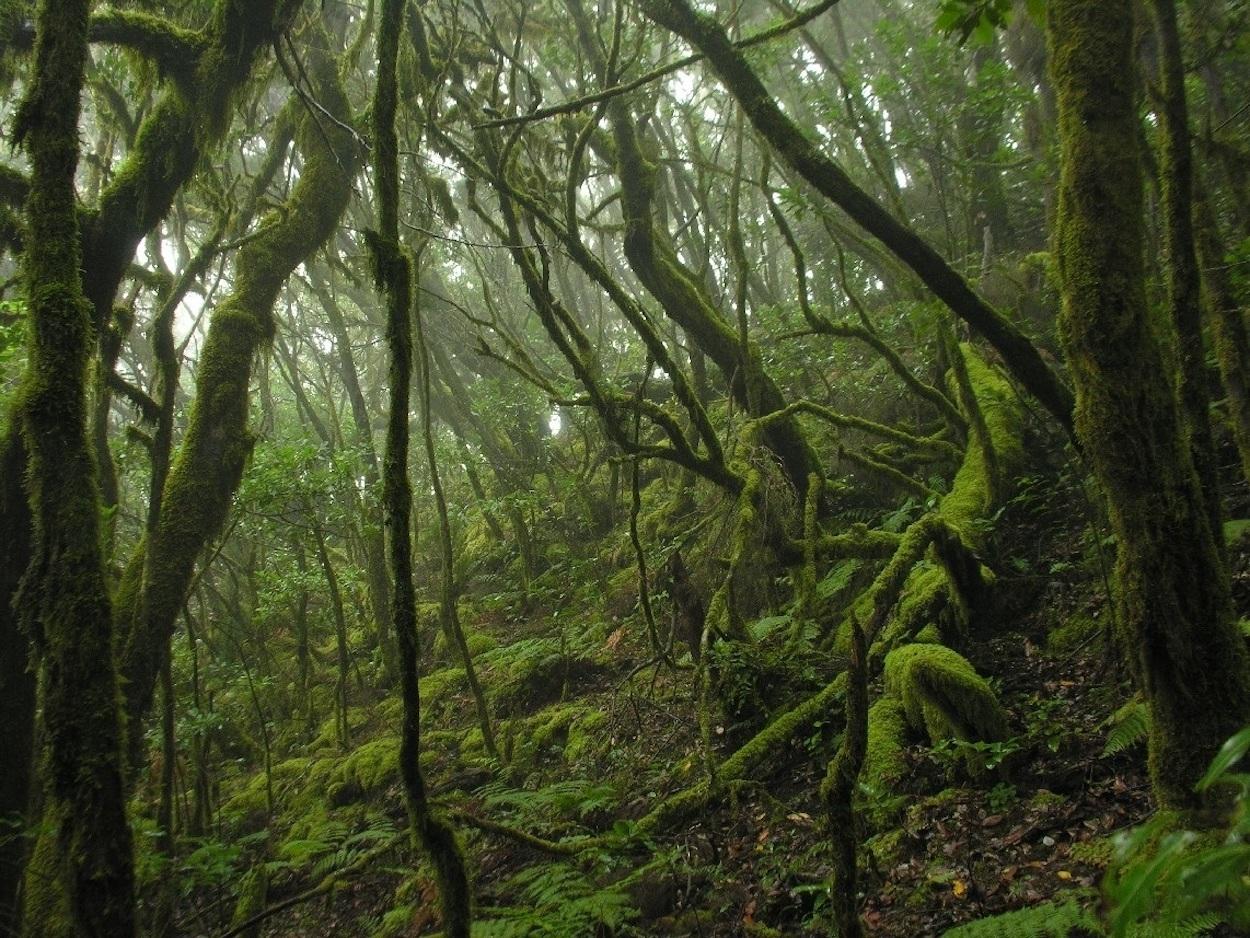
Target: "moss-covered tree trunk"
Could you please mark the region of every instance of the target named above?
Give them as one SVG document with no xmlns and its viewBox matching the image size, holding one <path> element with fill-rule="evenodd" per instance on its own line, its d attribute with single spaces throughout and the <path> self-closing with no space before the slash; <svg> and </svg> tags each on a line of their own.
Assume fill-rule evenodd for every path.
<svg viewBox="0 0 1250 938">
<path fill-rule="evenodd" d="M 49 828 L 43 836 L 48 842 L 54 880 L 43 884 L 50 896 L 65 896 L 74 934 L 123 938 L 134 933 L 133 862 L 122 775 L 122 736 L 113 653 L 112 615 L 100 548 L 100 504 L 87 428 L 87 375 L 94 339 L 91 311 L 82 289 L 74 176 L 78 162 L 79 102 L 87 58 L 88 0 L 43 0 L 38 11 L 34 76 L 15 121 L 15 139 L 24 143 L 31 160 L 24 265 L 31 329 L 28 367 L 21 393 L 21 426 L 29 455 L 28 487 L 33 524 L 32 558 L 16 603 L 22 620 L 39 651 L 42 728 L 47 747 L 43 764 Z"/>
<path fill-rule="evenodd" d="M 1218 467 L 1209 416 L 1210 402 L 1207 386 L 1206 354 L 1203 342 L 1201 284 L 1194 230 L 1194 174 L 1185 83 L 1185 72 L 1175 0 L 1153 0 L 1160 63 L 1161 125 L 1159 172 L 1168 256 L 1167 275 L 1171 318 L 1177 332 L 1179 356 L 1178 384 L 1182 417 L 1217 546 L 1223 551 L 1222 513 L 1219 498 Z"/>
<path fill-rule="evenodd" d="M 374 156 L 373 162 L 379 209 L 379 230 L 372 238 L 377 286 L 386 299 L 390 394 L 383 473 L 383 511 L 389 537 L 388 554 L 394 589 L 393 602 L 394 628 L 398 644 L 403 710 L 399 762 L 413 834 L 435 868 L 443 916 L 443 933 L 450 938 L 468 938 L 470 927 L 470 888 L 464 858 L 452 828 L 431 806 L 420 764 L 420 701 L 418 679 L 418 641 L 410 524 L 412 498 L 408 470 L 410 384 L 414 363 L 411 315 L 413 270 L 398 238 L 399 170 L 396 128 L 398 43 L 403 21 L 404 0 L 382 0 L 379 26 L 377 79 L 373 104 Z"/>
<path fill-rule="evenodd" d="M 119 285 L 140 241 L 166 214 L 176 194 L 200 164 L 205 151 L 224 133 L 234 95 L 251 73 L 259 53 L 270 44 L 299 4 L 294 0 L 261 0 L 243 5 L 231 0 L 216 0 L 213 17 L 193 42 L 187 43 L 179 64 L 196 75 L 191 83 L 170 83 L 140 126 L 135 144 L 101 196 L 97 209 L 82 216 L 90 222 L 81 236 L 87 247 L 81 259 L 84 289 L 93 307 L 97 326 L 107 320 Z M 13 417 L 3 429 L 0 507 L 0 530 L 4 533 L 0 556 L 0 648 L 6 649 L 0 668 L 0 727 L 4 732 L 7 766 L 0 789 L 0 818 L 25 812 L 28 780 L 21 767 L 29 764 L 34 714 L 34 681 L 26 676 L 27 638 L 18 627 L 11 603 L 31 557 L 31 517 L 22 483 L 29 458 L 19 419 Z M 0 846 L 0 920 L 13 889 L 16 869 L 5 860 L 20 844 Z"/>
<path fill-rule="evenodd" d="M 350 111 L 323 33 L 310 36 L 307 70 L 319 104 L 335 119 L 306 114 L 296 141 L 304 160 L 298 183 L 283 209 L 263 223 L 263 232 L 243 246 L 236 261 L 232 294 L 214 311 L 197 370 L 197 396 L 191 410 L 187 431 L 169 472 L 158 527 L 131 561 L 118 593 L 118 620 L 127 631 L 123 661 L 127 715 L 136 720 L 148 712 L 161 662 L 201 550 L 223 525 L 254 440 L 248 428 L 249 388 L 254 357 L 274 336 L 273 305 L 290 272 L 329 237 L 346 207 L 357 160 L 356 139 L 349 126 Z"/>
<path fill-rule="evenodd" d="M 1228 584 L 1161 351 L 1148 318 L 1143 256 L 1142 183 L 1138 151 L 1139 127 L 1134 97 L 1133 8 L 1132 0 L 1050 0 L 1048 20 L 1052 72 L 1058 95 L 1062 151 L 1059 213 L 1055 247 L 1062 280 L 1061 336 L 1070 364 L 1077 396 L 1076 431 L 1105 490 L 1117 541 L 1117 609 L 1123 647 L 1151 708 L 1150 768 L 1157 795 L 1166 804 L 1194 806 L 1193 786 L 1222 742 L 1250 718 L 1250 682 L 1245 645 L 1232 618 Z"/>
<path fill-rule="evenodd" d="M 16 593 L 24 567 L 30 556 L 30 506 L 23 486 L 28 454 L 20 432 L 20 413 L 11 413 L 8 419 L 19 426 L 5 430 L 0 443 L 0 528 L 5 534 L 0 539 L 0 736 L 5 750 L 5 767 L 0 773 L 0 823 L 24 826 L 29 805 L 33 760 L 36 680 L 31 666 L 31 646 L 20 626 L 17 611 L 9 601 Z M 17 922 L 19 911 L 17 898 L 26 845 L 25 837 L 0 837 L 0 927 Z"/>
</svg>

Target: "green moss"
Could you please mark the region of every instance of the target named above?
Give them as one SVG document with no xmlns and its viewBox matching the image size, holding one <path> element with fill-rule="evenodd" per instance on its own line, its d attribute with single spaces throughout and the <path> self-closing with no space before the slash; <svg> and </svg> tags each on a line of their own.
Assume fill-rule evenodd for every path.
<svg viewBox="0 0 1250 938">
<path fill-rule="evenodd" d="M 606 722 L 606 713 L 581 703 L 571 702 L 553 705 L 511 726 L 511 761 L 522 768 L 532 765 L 546 752 L 555 749 L 560 751 L 565 761 L 571 763 L 592 755 L 604 745 L 594 732 Z"/>
<path fill-rule="evenodd" d="M 46 829 L 38 838 L 25 870 L 23 885 L 23 922 L 22 935 L 26 938 L 69 938 L 74 934 L 68 901 L 58 869 L 58 852 L 54 834 L 53 818 L 45 816 Z"/>
<path fill-rule="evenodd" d="M 1066 804 L 1069 800 L 1064 796 L 1048 790 L 1043 789 L 1036 792 L 1029 800 L 1029 804 L 1035 809 L 1042 811 L 1056 809 Z"/>
<path fill-rule="evenodd" d="M 907 767 L 903 746 L 907 725 L 903 703 L 894 697 L 886 696 L 874 703 L 868 712 L 868 729 L 866 753 L 860 777 L 861 783 L 869 793 L 864 813 L 875 827 L 883 827 L 895 817 L 903 806 L 903 800 L 897 796 L 896 786 L 906 773 Z"/>
<path fill-rule="evenodd" d="M 499 646 L 499 642 L 492 636 L 482 631 L 465 631 L 465 639 L 471 656 L 475 658 L 479 655 L 492 651 Z M 434 641 L 434 654 L 437 659 L 453 659 L 459 653 L 455 648 L 449 647 L 445 633 L 440 631 Z M 463 668 L 458 669 L 463 673 Z"/>
<path fill-rule="evenodd" d="M 1250 535 L 1250 519 L 1236 519 L 1225 521 L 1223 525 L 1224 537 L 1229 549 L 1240 546 L 1239 542 Z"/>
<path fill-rule="evenodd" d="M 223 818 L 243 828 L 252 828 L 264 825 L 268 812 L 267 780 L 264 771 L 258 771 L 245 778 L 239 789 L 225 801 L 221 808 Z M 309 776 L 317 762 L 310 758 L 295 758 L 275 764 L 271 770 L 275 812 L 281 810 L 292 797 L 308 792 Z"/>
<path fill-rule="evenodd" d="M 332 715 L 322 722 L 318 729 L 317 734 L 310 744 L 310 748 L 314 750 L 323 749 L 337 749 L 339 744 L 337 716 Z M 362 730 L 370 724 L 371 712 L 365 708 L 357 707 L 349 707 L 346 716 L 349 735 L 355 734 Z"/>
<path fill-rule="evenodd" d="M 231 927 L 238 927 L 264 910 L 266 906 L 268 890 L 268 873 L 264 863 L 258 863 L 248 870 L 240 882 L 239 893 L 231 920 Z M 262 927 L 258 924 L 239 932 L 240 938 L 258 938 Z"/>
<path fill-rule="evenodd" d="M 1103 837 L 1075 843 L 1070 847 L 1070 855 L 1073 861 L 1104 869 L 1108 866 L 1115 852 L 1114 845 L 1110 837 Z"/>
<path fill-rule="evenodd" d="M 1024 463 L 1023 445 L 1020 432 L 1024 413 L 1019 397 L 1004 376 L 992 367 L 968 344 L 962 344 L 960 349 L 970 383 L 983 416 L 992 457 L 972 439 L 948 494 L 939 503 L 939 513 L 945 523 L 957 531 L 966 544 L 974 548 L 983 546 L 984 530 L 980 523 L 991 514 L 995 506 L 997 488 L 990 472 L 994 463 L 1006 479 L 1011 479 Z"/>
<path fill-rule="evenodd" d="M 941 632 L 936 624 L 931 623 L 920 630 L 913 639 L 914 643 L 921 644 L 942 644 L 942 637 Z"/>
<path fill-rule="evenodd" d="M 1076 613 L 1048 633 L 1046 643 L 1047 650 L 1055 654 L 1065 654 L 1089 639 L 1090 635 L 1100 630 L 1102 626 L 1087 614 Z"/>
<path fill-rule="evenodd" d="M 330 776 L 331 785 L 367 796 L 378 793 L 399 781 L 399 756 L 400 740 L 398 736 L 386 735 L 370 741 L 356 748 L 341 760 Z"/>
<path fill-rule="evenodd" d="M 909 723 L 918 730 L 924 730 L 933 744 L 950 739 L 968 741 L 1001 741 L 1007 737 L 1007 719 L 993 691 L 966 659 L 946 647 L 930 644 L 912 644 L 894 650 L 885 658 L 885 676 L 887 692 L 901 699 Z M 969 753 L 969 769 L 978 770 Z"/>
</svg>

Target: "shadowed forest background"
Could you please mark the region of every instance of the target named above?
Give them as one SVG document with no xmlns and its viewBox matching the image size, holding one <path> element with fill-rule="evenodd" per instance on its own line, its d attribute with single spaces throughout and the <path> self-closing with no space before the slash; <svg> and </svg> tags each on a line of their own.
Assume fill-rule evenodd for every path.
<svg viewBox="0 0 1250 938">
<path fill-rule="evenodd" d="M 1240 0 L 380 0 L 0 0 L 0 935 L 45 936 L 913 936 L 1250 935 L 1250 654 L 1250 7 Z"/>
</svg>

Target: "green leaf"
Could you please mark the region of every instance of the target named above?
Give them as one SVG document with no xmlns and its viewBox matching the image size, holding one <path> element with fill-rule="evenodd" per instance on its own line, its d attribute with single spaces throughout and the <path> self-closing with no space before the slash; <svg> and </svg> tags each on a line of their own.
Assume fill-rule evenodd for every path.
<svg viewBox="0 0 1250 938">
<path fill-rule="evenodd" d="M 1221 779 L 1224 774 L 1250 750 L 1250 727 L 1246 727 L 1234 736 L 1227 740 L 1213 759 L 1206 773 L 1195 787 L 1197 791 L 1204 791 Z"/>
</svg>

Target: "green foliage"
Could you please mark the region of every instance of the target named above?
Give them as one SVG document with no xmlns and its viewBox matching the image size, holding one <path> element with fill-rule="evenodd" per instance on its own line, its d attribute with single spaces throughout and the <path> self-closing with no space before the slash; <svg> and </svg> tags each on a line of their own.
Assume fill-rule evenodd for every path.
<svg viewBox="0 0 1250 938">
<path fill-rule="evenodd" d="M 1113 756 L 1140 745 L 1146 741 L 1150 728 L 1150 715 L 1149 708 L 1140 696 L 1136 696 L 1113 713 L 1106 721 L 1110 728 L 1103 752 L 1103 756 Z"/>
<path fill-rule="evenodd" d="M 1101 927 L 1091 912 L 1084 908 L 1076 898 L 1064 898 L 974 921 L 944 932 L 943 938 L 1074 938 L 1079 935 L 1098 935 L 1102 933 Z"/>
<path fill-rule="evenodd" d="M 821 601 L 827 601 L 839 596 L 851 583 L 856 574 L 863 565 L 862 561 L 853 558 L 836 563 L 824 578 L 817 582 L 815 589 L 817 599 Z"/>
<path fill-rule="evenodd" d="M 978 44 L 992 41 L 994 30 L 1006 27 L 1013 8 L 1013 0 L 941 0 L 935 26 L 939 31 L 951 34 L 959 33 L 958 43 L 962 45 L 973 37 Z M 1027 0 L 1027 9 L 1030 16 L 1040 20 L 1044 12 L 1044 0 Z"/>
<path fill-rule="evenodd" d="M 568 779 L 532 790 L 511 788 L 502 783 L 492 783 L 480 789 L 478 793 L 487 807 L 531 820 L 551 820 L 573 816 L 584 820 L 588 815 L 616 806 L 621 795 L 615 786 L 582 779 Z"/>
<path fill-rule="evenodd" d="M 366 853 L 380 843 L 390 841 L 397 836 L 396 828 L 390 819 L 382 815 L 369 815 L 367 826 L 353 833 L 347 823 L 327 817 L 302 838 L 291 838 L 278 847 L 277 858 L 268 865 L 271 871 L 288 870 L 306 873 L 316 880 L 330 873 L 350 866 Z"/>
<path fill-rule="evenodd" d="M 574 935 L 611 934 L 634 918 L 637 913 L 629 896 L 619 889 L 598 884 L 575 866 L 558 863 L 531 867 L 513 876 L 505 885 L 506 894 L 518 896 L 515 905 L 500 909 L 481 909 L 483 917 L 473 923 L 472 938 L 563 938 Z"/>
<path fill-rule="evenodd" d="M 980 740 L 972 741 L 953 738 L 947 738 L 934 743 L 930 753 L 941 763 L 953 768 L 958 761 L 977 768 L 977 770 L 994 771 L 1023 748 L 1019 739 L 1013 737 L 1006 740 L 989 742 Z"/>
<path fill-rule="evenodd" d="M 1115 855 L 1103 885 L 1110 909 L 1111 938 L 1134 938 L 1158 935 L 1198 935 L 1223 922 L 1239 927 L 1250 925 L 1250 774 L 1232 771 L 1250 749 L 1250 726 L 1229 739 L 1214 758 L 1195 789 L 1212 797 L 1231 796 L 1231 817 L 1223 834 L 1171 829 L 1175 816 L 1161 813 L 1149 822 L 1119 836 L 1115 839 Z"/>
</svg>

